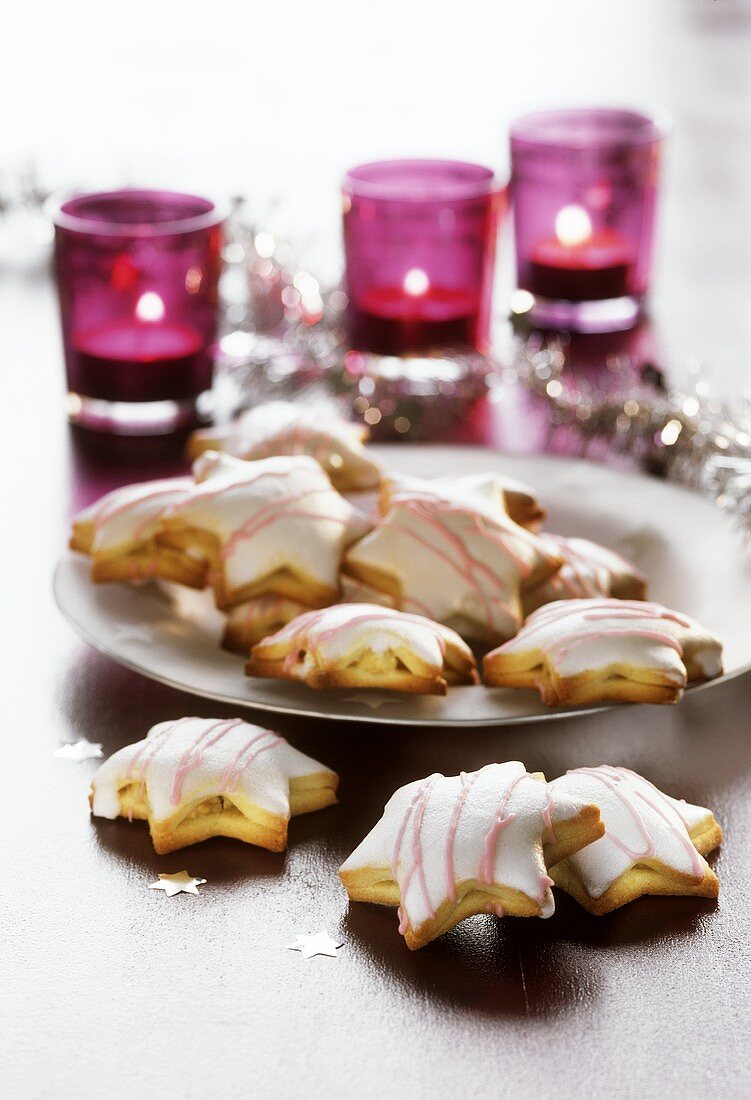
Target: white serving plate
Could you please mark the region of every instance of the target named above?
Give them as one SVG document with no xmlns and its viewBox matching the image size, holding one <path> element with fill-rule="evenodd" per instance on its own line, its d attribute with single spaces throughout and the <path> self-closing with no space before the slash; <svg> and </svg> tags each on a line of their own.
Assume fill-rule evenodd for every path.
<svg viewBox="0 0 751 1100">
<path fill-rule="evenodd" d="M 650 598 L 691 615 L 719 636 L 724 644 L 726 674 L 720 679 L 688 689 L 697 692 L 751 669 L 751 632 L 747 620 L 751 602 L 751 555 L 728 520 L 707 498 L 677 485 L 583 461 L 550 456 L 506 456 L 482 448 L 396 445 L 374 448 L 393 470 L 420 476 L 456 475 L 496 470 L 533 485 L 548 511 L 547 529 L 565 535 L 585 536 L 622 552 L 641 568 L 650 581 Z M 60 560 L 54 576 L 54 594 L 62 613 L 87 642 L 119 663 L 153 679 L 194 694 L 231 704 L 271 711 L 352 721 L 415 725 L 484 726 L 527 722 L 586 713 L 603 708 L 553 709 L 543 706 L 535 692 L 468 686 L 450 688 L 447 697 L 425 697 L 346 690 L 318 692 L 296 683 L 245 678 L 242 659 L 219 649 L 222 622 L 207 593 L 156 585 L 91 584 L 87 558 L 69 551 Z"/>
</svg>

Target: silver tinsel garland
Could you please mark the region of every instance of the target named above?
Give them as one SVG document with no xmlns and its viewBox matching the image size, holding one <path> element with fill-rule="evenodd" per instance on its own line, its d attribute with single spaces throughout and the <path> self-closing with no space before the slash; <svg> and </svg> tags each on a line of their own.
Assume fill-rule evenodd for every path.
<svg viewBox="0 0 751 1100">
<path fill-rule="evenodd" d="M 610 454 L 629 456 L 651 474 L 672 478 L 712 494 L 719 506 L 735 516 L 745 536 L 751 539 L 751 401 L 747 395 L 728 401 L 718 398 L 703 372 L 691 370 L 684 384 L 666 386 L 663 376 L 653 368 L 644 368 L 636 378 L 631 364 L 622 362 L 605 364 L 596 382 L 580 377 L 567 366 L 563 344 L 555 341 L 543 344 L 533 336 L 518 341 L 510 374 L 545 403 L 549 413 L 551 436 L 562 429 L 578 440 L 582 453 L 591 453 L 599 444 Z"/>
</svg>

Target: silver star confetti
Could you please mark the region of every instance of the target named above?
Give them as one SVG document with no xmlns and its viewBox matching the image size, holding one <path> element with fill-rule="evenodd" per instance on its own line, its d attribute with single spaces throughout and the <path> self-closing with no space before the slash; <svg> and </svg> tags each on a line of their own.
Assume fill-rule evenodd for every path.
<svg viewBox="0 0 751 1100">
<path fill-rule="evenodd" d="M 61 745 L 55 750 L 53 754 L 55 758 L 70 760 L 77 762 L 82 762 L 91 759 L 98 759 L 103 757 L 103 751 L 101 743 L 92 743 L 85 739 L 79 739 L 74 742 L 65 743 Z"/>
<path fill-rule="evenodd" d="M 150 884 L 149 889 L 163 890 L 169 898 L 181 892 L 199 895 L 198 886 L 205 884 L 207 880 L 190 876 L 186 870 L 173 874 L 160 874 L 157 882 Z"/>
<path fill-rule="evenodd" d="M 337 958 L 337 949 L 343 947 L 343 941 L 331 938 L 326 932 L 322 931 L 313 935 L 298 935 L 293 943 L 287 945 L 288 949 L 301 952 L 304 959 L 309 959 L 318 955 L 322 955 Z"/>
</svg>

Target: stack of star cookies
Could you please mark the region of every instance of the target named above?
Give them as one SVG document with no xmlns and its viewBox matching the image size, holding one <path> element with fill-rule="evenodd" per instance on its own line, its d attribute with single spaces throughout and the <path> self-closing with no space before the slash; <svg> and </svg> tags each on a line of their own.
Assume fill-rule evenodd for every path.
<svg viewBox="0 0 751 1100">
<path fill-rule="evenodd" d="M 215 603 L 226 617 L 223 645 L 247 657 L 246 674 L 300 681 L 315 689 L 374 688 L 415 693 L 444 693 L 448 686 L 479 683 L 475 660 L 483 656 L 483 681 L 490 689 L 536 689 L 548 706 L 590 704 L 610 701 L 675 703 L 690 682 L 722 673 L 721 644 L 693 619 L 647 600 L 647 582 L 639 570 L 616 551 L 580 538 L 565 538 L 541 530 L 546 512 L 531 488 L 494 473 L 426 480 L 389 473 L 364 445 L 364 430 L 322 410 L 276 401 L 251 410 L 226 429 L 201 430 L 192 437 L 193 476 L 127 487 L 110 494 L 75 518 L 71 546 L 91 557 L 93 580 L 139 582 L 155 578 L 213 591 Z M 378 489 L 375 511 L 342 495 Z"/>
</svg>

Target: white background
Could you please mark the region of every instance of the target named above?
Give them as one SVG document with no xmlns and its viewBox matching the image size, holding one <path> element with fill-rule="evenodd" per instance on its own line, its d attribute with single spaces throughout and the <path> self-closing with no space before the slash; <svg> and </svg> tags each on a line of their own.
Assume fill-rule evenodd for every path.
<svg viewBox="0 0 751 1100">
<path fill-rule="evenodd" d="M 656 311 L 674 357 L 696 354 L 741 382 L 749 373 L 739 365 L 751 337 L 751 7 L 745 0 L 390 0 L 322 0 L 318 3 L 241 0 L 4 0 L 0 12 L 1 170 L 11 174 L 33 159 L 49 186 L 137 183 L 245 194 L 253 199 L 260 216 L 291 236 L 307 257 L 331 271 L 338 259 L 338 180 L 347 165 L 378 156 L 434 154 L 473 158 L 504 170 L 508 121 L 523 110 L 552 104 L 619 103 L 665 108 L 674 118 L 661 219 Z M 717 313 L 718 328 L 709 335 L 705 312 Z"/>
</svg>

